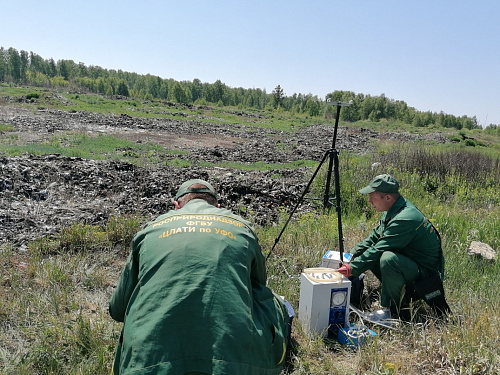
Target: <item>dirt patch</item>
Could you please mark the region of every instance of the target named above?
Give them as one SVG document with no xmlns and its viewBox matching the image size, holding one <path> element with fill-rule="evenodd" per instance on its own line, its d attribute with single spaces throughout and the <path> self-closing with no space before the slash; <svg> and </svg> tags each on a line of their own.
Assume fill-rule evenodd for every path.
<svg viewBox="0 0 500 375">
<path fill-rule="evenodd" d="M 233 148 L 242 143 L 241 138 L 229 137 L 224 137 L 196 135 L 166 134 L 162 134 L 146 131 L 131 131 L 127 132 L 112 132 L 111 135 L 125 139 L 137 143 L 152 143 L 157 144 L 168 149 L 188 149 L 211 148 L 218 147 Z"/>
</svg>

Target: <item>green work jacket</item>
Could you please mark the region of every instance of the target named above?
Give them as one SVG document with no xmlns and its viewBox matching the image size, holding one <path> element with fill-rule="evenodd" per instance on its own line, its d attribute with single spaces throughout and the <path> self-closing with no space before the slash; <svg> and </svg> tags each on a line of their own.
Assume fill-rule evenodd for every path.
<svg viewBox="0 0 500 375">
<path fill-rule="evenodd" d="M 384 251 L 390 251 L 407 256 L 417 263 L 422 277 L 426 277 L 439 271 L 444 276 L 444 263 L 439 236 L 435 229 L 430 222 L 411 202 L 400 196 L 390 209 L 382 214 L 379 224 L 364 241 L 357 244 L 351 251 L 353 258 L 350 264 L 353 276 L 358 276 L 362 273 L 378 265 L 380 257 Z"/>
<path fill-rule="evenodd" d="M 176 375 L 188 372 L 235 375 L 279 375 L 285 358 L 288 316 L 283 300 L 266 287 L 265 260 L 256 236 L 249 223 L 226 209 L 217 208 L 200 199 L 194 199 L 178 210 L 170 211 L 151 222 L 134 237 L 132 249 L 109 305 L 109 312 L 113 319 L 123 323 L 122 342 L 118 347 L 114 375 L 159 375 L 163 374 Z"/>
</svg>

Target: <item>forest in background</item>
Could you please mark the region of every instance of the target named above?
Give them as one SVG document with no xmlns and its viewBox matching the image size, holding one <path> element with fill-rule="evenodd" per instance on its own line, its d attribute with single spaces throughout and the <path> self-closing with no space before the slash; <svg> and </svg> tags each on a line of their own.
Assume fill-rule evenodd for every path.
<svg viewBox="0 0 500 375">
<path fill-rule="evenodd" d="M 470 117 L 464 115 L 459 117 L 441 112 L 419 111 L 402 101 L 388 98 L 383 94 L 376 96 L 367 95 L 350 91 L 334 90 L 323 99 L 311 94 L 295 93 L 287 96 L 279 83 L 271 93 L 267 93 L 265 89 L 254 88 L 230 87 L 218 80 L 213 83 L 205 83 L 196 78 L 191 81 L 177 81 L 171 78 L 167 79 L 149 74 L 143 75 L 131 72 L 104 68 L 64 59 L 56 61 L 52 58 L 46 59 L 35 53 L 17 49 L 0 47 L 0 82 L 16 85 L 26 85 L 51 88 L 63 88 L 76 93 L 94 93 L 110 96 L 121 96 L 143 100 L 164 100 L 179 103 L 201 105 L 231 106 L 243 109 L 253 109 L 257 110 L 270 109 L 295 113 L 305 113 L 312 117 L 323 117 L 331 120 L 335 115 L 335 108 L 327 103 L 333 101 L 352 102 L 351 106 L 345 107 L 341 114 L 340 121 L 353 122 L 367 120 L 375 122 L 383 120 L 394 121 L 419 127 L 438 127 L 459 129 L 481 129 L 476 116 Z M 500 131 L 500 125 L 490 124 L 484 130 L 496 132 Z"/>
</svg>

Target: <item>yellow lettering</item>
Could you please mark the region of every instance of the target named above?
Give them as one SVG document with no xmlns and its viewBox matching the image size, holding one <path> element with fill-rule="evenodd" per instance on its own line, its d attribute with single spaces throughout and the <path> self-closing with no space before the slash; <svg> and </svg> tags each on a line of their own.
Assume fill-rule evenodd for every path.
<svg viewBox="0 0 500 375">
<path fill-rule="evenodd" d="M 217 228 L 214 228 L 216 232 L 216 234 L 218 234 L 229 237 L 230 238 L 234 239 L 237 237 L 231 232 L 229 232 L 225 230 Z"/>
<path fill-rule="evenodd" d="M 174 221 L 181 220 L 187 220 L 186 225 L 205 225 L 209 226 L 212 225 L 213 221 L 217 221 L 228 224 L 238 227 L 245 225 L 237 220 L 223 216 L 213 215 L 212 216 L 208 215 L 184 214 L 185 215 L 173 215 L 166 218 L 162 220 L 152 223 L 152 226 L 155 227 L 163 225 Z"/>
<path fill-rule="evenodd" d="M 174 234 L 183 233 L 189 233 L 194 232 L 196 231 L 196 227 L 192 226 L 185 226 L 187 227 L 183 227 L 173 228 L 167 231 L 165 231 L 158 237 L 161 238 L 167 238 L 172 235 Z"/>
<path fill-rule="evenodd" d="M 212 222 L 202 221 L 190 221 L 186 222 L 187 225 L 200 226 L 211 226 L 212 224 Z"/>
</svg>

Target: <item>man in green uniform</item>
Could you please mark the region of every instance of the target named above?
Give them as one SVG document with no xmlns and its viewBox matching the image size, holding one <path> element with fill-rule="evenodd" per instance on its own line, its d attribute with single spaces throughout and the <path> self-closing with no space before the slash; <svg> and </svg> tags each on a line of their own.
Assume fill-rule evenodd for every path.
<svg viewBox="0 0 500 375">
<path fill-rule="evenodd" d="M 216 192 L 212 185 L 196 178 L 181 185 L 174 199 L 175 209 L 155 219 L 134 237 L 131 252 L 110 302 L 109 311 L 112 318 L 124 323 L 121 340 L 118 346 L 114 369 L 115 375 L 187 374 L 268 375 L 279 374 L 284 363 L 291 322 L 285 301 L 266 287 L 265 260 L 256 236 L 249 222 L 218 205 Z"/>
<path fill-rule="evenodd" d="M 409 201 L 399 194 L 399 182 L 389 174 L 384 174 L 375 177 L 366 187 L 359 191 L 363 194 L 368 194 L 370 203 L 377 212 L 383 212 L 378 225 L 367 238 L 359 243 L 350 251 L 353 255 L 351 262 L 340 267 L 339 272 L 347 276 L 357 277 L 367 270 L 371 270 L 376 277 L 381 281 L 381 310 L 375 311 L 367 316 L 371 320 L 386 320 L 399 315 L 405 287 L 418 279 L 423 279 L 438 273 L 443 277 L 444 273 L 444 262 L 439 235 L 426 217 Z"/>
</svg>

